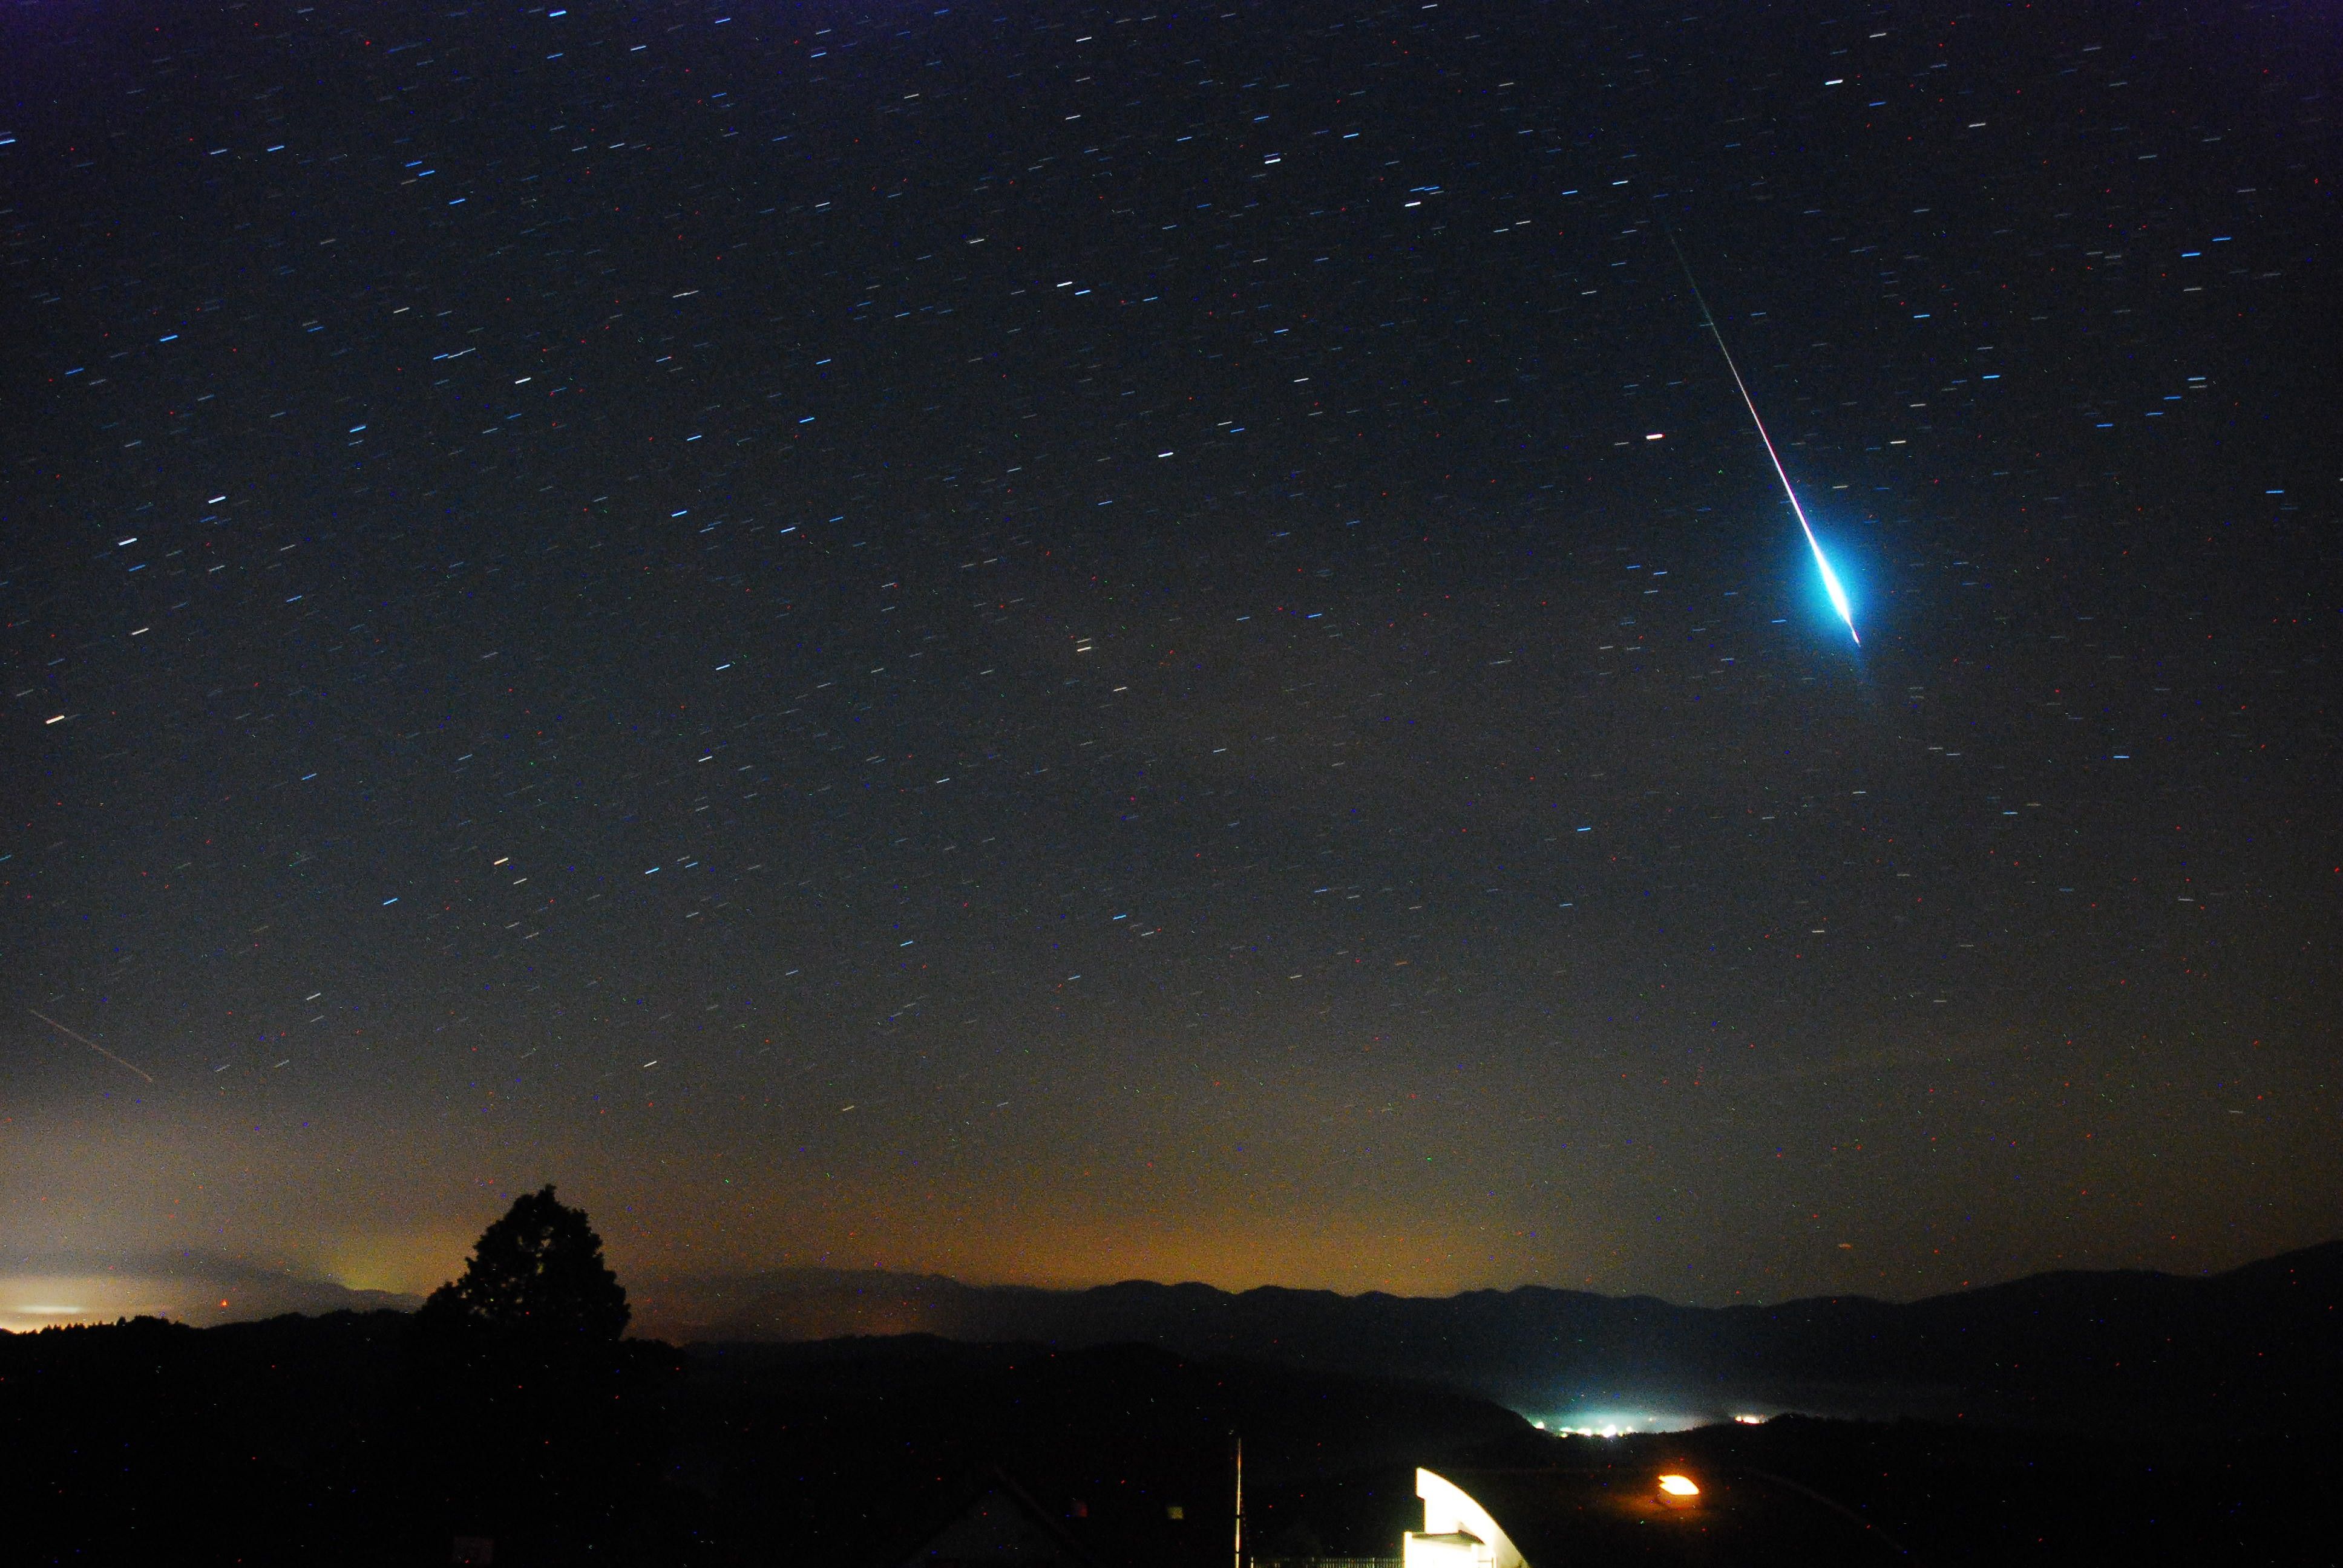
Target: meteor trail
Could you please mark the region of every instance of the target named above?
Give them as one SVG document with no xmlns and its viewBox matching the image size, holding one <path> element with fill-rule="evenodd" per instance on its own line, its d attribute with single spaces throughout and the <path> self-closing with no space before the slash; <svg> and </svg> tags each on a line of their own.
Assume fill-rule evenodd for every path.
<svg viewBox="0 0 2343 1568">
<path fill-rule="evenodd" d="M 38 1011 L 28 1008 L 27 1011 L 33 1016 L 72 1039 L 132 1071 L 152 1084 L 155 1081 L 151 1075 L 104 1047 Z"/>
<path fill-rule="evenodd" d="M 1682 248 L 1672 231 L 1664 226 L 1704 317 L 1704 322 L 1714 337 L 1760 436 L 1816 563 L 1822 581 L 1831 603 L 1848 628 L 1851 639 L 1859 646 L 1861 641 L 1854 624 L 1849 599 L 1816 538 L 1751 397 L 1693 274 Z"/>
</svg>

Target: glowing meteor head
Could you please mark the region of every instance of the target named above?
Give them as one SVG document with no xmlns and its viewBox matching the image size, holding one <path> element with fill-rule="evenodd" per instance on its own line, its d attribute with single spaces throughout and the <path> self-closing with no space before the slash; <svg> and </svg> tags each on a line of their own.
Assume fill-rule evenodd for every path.
<svg viewBox="0 0 2343 1568">
<path fill-rule="evenodd" d="M 1796 508 L 1800 523 L 1815 558 L 1823 585 L 1833 608 L 1846 626 L 1854 641 L 1861 643 L 1853 620 L 1851 603 L 1844 587 L 1825 556 L 1801 508 Z"/>
<path fill-rule="evenodd" d="M 1827 561 L 1817 552 L 1817 558 L 1825 591 L 1835 609 L 1847 626 L 1852 638 L 1855 633 L 1849 598 L 1837 576 Z"/>
</svg>

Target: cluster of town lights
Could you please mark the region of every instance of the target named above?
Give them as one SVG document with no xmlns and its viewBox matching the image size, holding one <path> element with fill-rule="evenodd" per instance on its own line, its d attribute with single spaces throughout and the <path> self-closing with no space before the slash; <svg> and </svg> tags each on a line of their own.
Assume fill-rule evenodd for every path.
<svg viewBox="0 0 2343 1568">
<path fill-rule="evenodd" d="M 1705 1423 L 1711 1418 L 1657 1415 L 1638 1415 L 1598 1420 L 1595 1424 L 1574 1425 L 1533 1417 L 1532 1424 L 1536 1430 L 1555 1435 L 1615 1438 L 1647 1432 L 1662 1432 L 1683 1430 Z M 1740 1425 L 1763 1425 L 1768 1417 L 1753 1413 L 1735 1413 L 1730 1419 Z"/>
</svg>

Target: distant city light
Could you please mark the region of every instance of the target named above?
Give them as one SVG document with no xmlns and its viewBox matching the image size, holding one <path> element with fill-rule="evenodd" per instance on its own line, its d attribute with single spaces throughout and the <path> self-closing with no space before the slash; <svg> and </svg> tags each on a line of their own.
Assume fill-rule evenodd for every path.
<svg viewBox="0 0 2343 1568">
<path fill-rule="evenodd" d="M 1539 1429 L 1556 1435 L 1578 1437 L 1617 1437 L 1689 1431 L 1725 1419 L 1715 1411 L 1675 1411 L 1597 1406 L 1592 1409 L 1579 1408 L 1533 1419 Z"/>
</svg>

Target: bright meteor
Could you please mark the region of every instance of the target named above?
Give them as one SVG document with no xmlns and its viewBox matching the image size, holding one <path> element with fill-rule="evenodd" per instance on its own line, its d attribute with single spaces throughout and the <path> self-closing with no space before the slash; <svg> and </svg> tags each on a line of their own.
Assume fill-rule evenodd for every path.
<svg viewBox="0 0 2343 1568">
<path fill-rule="evenodd" d="M 1853 621 L 1850 600 L 1825 554 L 1797 498 L 1745 384 L 1697 285 L 1684 252 L 1671 230 L 1666 231 L 1708 328 L 1716 343 L 1766 450 L 1815 561 L 1826 595 L 1848 628 L 1851 639 L 1859 646 L 1860 638 Z"/>
</svg>

